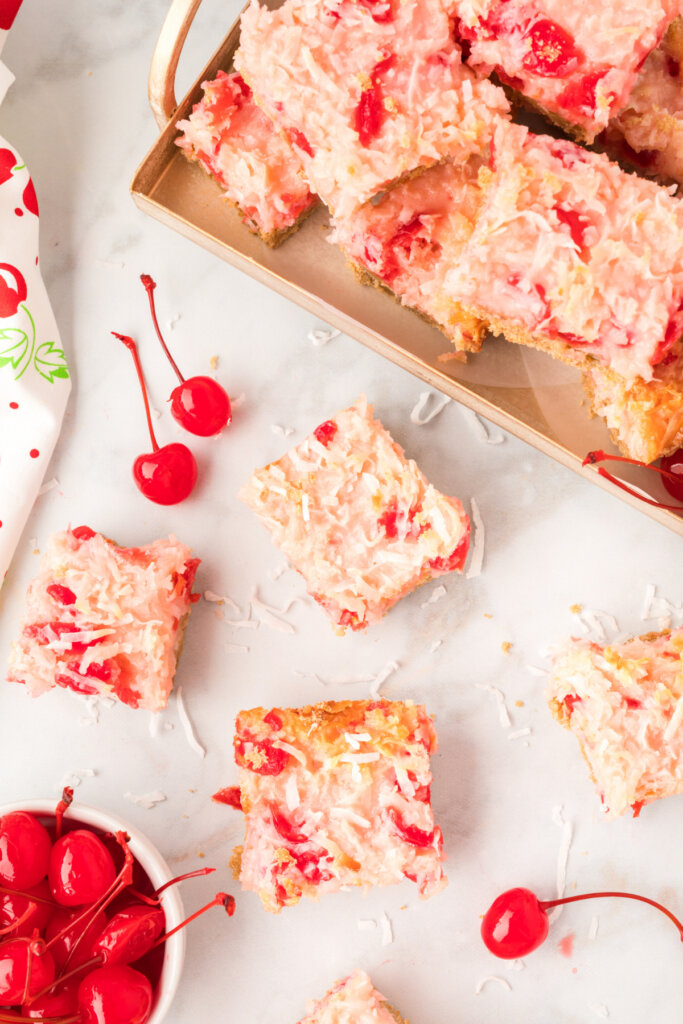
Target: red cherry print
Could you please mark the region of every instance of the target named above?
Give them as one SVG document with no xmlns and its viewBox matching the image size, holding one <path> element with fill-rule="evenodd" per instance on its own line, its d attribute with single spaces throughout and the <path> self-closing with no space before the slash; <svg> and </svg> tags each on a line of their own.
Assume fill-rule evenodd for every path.
<svg viewBox="0 0 683 1024">
<path fill-rule="evenodd" d="M 0 185 L 11 178 L 13 169 L 17 163 L 16 155 L 10 150 L 3 147 L 0 151 Z M 2 0 L 0 0 L 1 5 Z"/>
<path fill-rule="evenodd" d="M 168 444 L 160 448 L 156 440 L 152 424 L 150 407 L 136 345 L 132 338 L 112 332 L 129 350 L 132 354 L 141 387 L 153 452 L 138 457 L 134 462 L 133 471 L 134 480 L 139 489 L 149 500 L 162 505 L 173 505 L 185 500 L 193 490 L 197 477 L 197 466 L 194 456 L 188 447 L 179 443 Z"/>
<path fill-rule="evenodd" d="M 35 999 L 27 1006 L 23 1010 L 24 1017 L 40 1020 L 47 1018 L 72 1017 L 76 1015 L 78 1008 L 77 993 L 81 978 L 72 978 L 58 984 L 48 993 Z"/>
<path fill-rule="evenodd" d="M 561 78 L 574 70 L 583 59 L 583 55 L 576 45 L 572 36 L 558 24 L 548 19 L 539 19 L 531 27 L 526 37 L 529 48 L 522 61 L 523 68 L 528 71 L 539 76 Z"/>
<path fill-rule="evenodd" d="M 55 908 L 47 881 L 43 880 L 37 885 L 23 892 L 0 891 L 0 935 L 15 938 L 32 936 L 35 929 L 42 931 L 50 920 Z"/>
<path fill-rule="evenodd" d="M 401 814 L 395 808 L 389 807 L 387 813 L 391 820 L 398 835 L 406 842 L 418 848 L 426 848 L 432 846 L 437 832 L 436 828 L 429 832 L 420 829 L 413 825 L 405 823 Z"/>
<path fill-rule="evenodd" d="M 380 133 L 387 113 L 385 106 L 381 80 L 381 75 L 390 69 L 396 59 L 393 54 L 378 63 L 370 74 L 370 84 L 362 93 L 354 114 L 354 127 L 358 134 L 360 143 L 364 147 L 368 147 Z"/>
<path fill-rule="evenodd" d="M 78 922 L 82 914 L 82 908 L 68 909 L 58 908 L 52 916 L 44 934 L 57 968 L 61 972 L 68 963 L 70 969 L 80 966 L 94 955 L 94 943 L 107 924 L 106 916 L 103 911 L 96 912 L 85 929 Z"/>
<path fill-rule="evenodd" d="M 547 911 L 557 906 L 597 898 L 624 898 L 645 903 L 656 908 L 673 922 L 683 942 L 683 924 L 664 906 L 646 897 L 626 892 L 600 892 L 564 897 L 548 901 L 539 901 L 533 892 L 525 888 L 513 888 L 498 896 L 484 916 L 481 927 L 482 939 L 489 950 L 502 959 L 516 959 L 527 955 L 540 946 L 547 936 L 549 928 Z"/>
<path fill-rule="evenodd" d="M 19 217 L 23 217 L 24 213 L 23 209 L 19 208 L 21 207 L 16 207 L 14 211 L 15 215 Z"/>
<path fill-rule="evenodd" d="M 328 447 L 334 438 L 338 430 L 337 424 L 333 420 L 328 420 L 319 425 L 314 431 L 313 434 L 317 441 L 325 447 Z"/>
<path fill-rule="evenodd" d="M 241 791 L 239 786 L 234 786 L 221 789 L 212 795 L 212 801 L 230 806 L 238 810 L 243 810 L 241 802 Z"/>
<path fill-rule="evenodd" d="M 80 541 L 86 541 L 95 536 L 95 531 L 85 525 L 77 527 L 71 531 L 73 536 Z"/>
<path fill-rule="evenodd" d="M 11 27 L 18 11 L 21 6 L 22 0 L 0 0 L 0 30 L 8 31 Z"/>
<path fill-rule="evenodd" d="M 145 1024 L 151 1012 L 153 999 L 152 985 L 143 974 L 126 965 L 114 965 L 95 969 L 81 981 L 78 990 L 78 1007 L 82 1024 Z"/>
<path fill-rule="evenodd" d="M 52 982 L 55 976 L 55 967 L 53 959 L 49 951 L 40 951 L 32 939 L 18 938 L 0 944 L 0 1005 L 23 1005 L 28 997 L 38 994 L 44 987 Z"/>
<path fill-rule="evenodd" d="M 70 907 L 93 903 L 101 898 L 108 890 L 116 878 L 116 872 L 111 855 L 100 839 L 92 832 L 85 829 L 76 829 L 57 839 L 50 854 L 48 876 L 53 897 L 60 905 Z"/>
<path fill-rule="evenodd" d="M 662 481 L 665 488 L 672 496 L 683 502 L 683 449 L 679 449 L 670 455 L 663 457 L 660 461 L 661 468 L 669 475 L 663 476 Z"/>
<path fill-rule="evenodd" d="M 30 457 L 34 459 L 38 458 L 40 454 L 39 450 L 34 448 L 35 449 L 31 449 L 29 453 Z"/>
<path fill-rule="evenodd" d="M 11 280 L 11 287 L 7 282 L 4 275 L 0 273 L 0 318 L 7 318 L 15 315 L 21 303 L 27 299 L 27 288 L 25 280 L 20 271 L 10 264 L 0 263 L 0 272 L 5 271 Z"/>
<path fill-rule="evenodd" d="M 37 216 L 39 215 L 39 211 L 37 199 L 32 179 L 29 179 L 22 196 L 24 204 L 27 210 Z"/>
<path fill-rule="evenodd" d="M 156 333 L 164 351 L 181 383 L 171 393 L 171 412 L 175 420 L 188 431 L 199 436 L 214 436 L 231 423 L 231 409 L 229 397 L 225 389 L 212 378 L 207 376 L 196 376 L 185 380 L 170 353 L 163 338 L 157 319 L 154 297 L 155 282 L 149 275 L 143 274 L 141 280 L 148 294 L 150 309 Z"/>
<path fill-rule="evenodd" d="M 131 964 L 151 950 L 156 940 L 165 929 L 165 916 L 163 910 L 159 907 L 135 905 L 124 909 L 113 916 L 100 931 L 99 935 L 92 946 L 92 955 L 101 957 L 103 965 L 116 964 Z"/>
<path fill-rule="evenodd" d="M 9 407 L 14 410 L 18 409 L 19 407 L 19 403 L 13 401 L 9 403 Z"/>
<path fill-rule="evenodd" d="M 69 588 L 60 584 L 51 584 L 46 588 L 46 592 L 57 602 L 63 605 L 73 605 L 76 601 L 76 594 Z"/>
<path fill-rule="evenodd" d="M 608 460 L 637 465 L 661 474 L 664 487 L 675 497 L 683 499 L 682 493 L 671 488 L 681 488 L 679 473 L 674 471 L 681 463 L 681 449 L 661 461 L 661 468 L 654 465 L 650 465 L 637 460 L 615 455 L 610 455 L 601 450 L 590 451 L 584 458 L 582 465 L 585 466 Z M 608 480 L 631 495 L 650 505 L 672 511 L 683 511 L 683 505 L 669 505 L 647 497 L 627 485 L 601 466 L 598 466 L 597 471 L 599 475 Z"/>
<path fill-rule="evenodd" d="M 0 885 L 13 890 L 27 890 L 38 884 L 48 874 L 48 865 L 51 854 L 51 842 L 49 834 L 42 824 L 31 814 L 22 810 L 4 815 L 0 820 Z"/>
</svg>

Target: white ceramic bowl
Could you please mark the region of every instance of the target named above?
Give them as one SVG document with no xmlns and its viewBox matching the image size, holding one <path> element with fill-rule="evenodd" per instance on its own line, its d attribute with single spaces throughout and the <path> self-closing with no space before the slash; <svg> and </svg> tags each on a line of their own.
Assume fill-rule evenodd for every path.
<svg viewBox="0 0 683 1024">
<path fill-rule="evenodd" d="M 105 811 L 76 801 L 64 816 L 70 821 L 92 826 L 104 832 L 125 831 L 130 837 L 130 851 L 146 873 L 155 890 L 173 877 L 170 868 L 157 849 L 146 836 L 132 825 Z M 164 958 L 154 1005 L 147 1024 L 161 1024 L 169 1010 L 180 980 L 185 952 L 185 932 L 182 930 L 164 944 Z M 38 816 L 54 816 L 58 799 L 39 799 L 0 805 L 0 816 L 16 811 L 27 811 Z M 169 931 L 184 919 L 183 905 L 176 887 L 172 887 L 161 893 L 160 900 L 166 919 L 166 930 Z"/>
</svg>

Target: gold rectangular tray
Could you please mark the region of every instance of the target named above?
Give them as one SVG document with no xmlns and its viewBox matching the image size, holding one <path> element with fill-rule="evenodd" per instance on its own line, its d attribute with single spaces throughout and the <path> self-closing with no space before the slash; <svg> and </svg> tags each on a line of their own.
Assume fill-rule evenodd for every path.
<svg viewBox="0 0 683 1024">
<path fill-rule="evenodd" d="M 602 420 L 590 419 L 578 372 L 539 352 L 507 343 L 502 339 L 487 338 L 481 353 L 468 358 L 467 364 L 439 359 L 451 350 L 443 334 L 378 290 L 358 284 L 340 252 L 326 241 L 327 212 L 320 208 L 280 249 L 271 250 L 244 226 L 238 213 L 223 200 L 220 188 L 197 164 L 191 164 L 174 144 L 176 121 L 188 114 L 201 95 L 201 82 L 214 77 L 218 69 L 229 70 L 239 38 L 238 21 L 176 109 L 173 91 L 175 71 L 184 39 L 201 0 L 173 0 L 154 55 L 150 77 L 150 102 L 159 123 L 166 125 L 135 174 L 130 190 L 138 207 L 315 315 L 409 371 L 417 377 L 515 435 L 682 536 L 683 517 L 637 500 L 597 474 L 594 468 L 581 469 L 586 452 L 599 448 L 616 453 Z M 619 468 L 619 477 L 661 502 L 671 501 L 655 473 L 628 466 Z"/>
</svg>

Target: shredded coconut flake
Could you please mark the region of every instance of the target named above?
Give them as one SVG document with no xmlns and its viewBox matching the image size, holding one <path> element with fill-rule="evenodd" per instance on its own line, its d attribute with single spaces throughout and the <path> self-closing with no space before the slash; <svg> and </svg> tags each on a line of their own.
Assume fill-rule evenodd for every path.
<svg viewBox="0 0 683 1024">
<path fill-rule="evenodd" d="M 369 931 L 374 929 L 378 926 L 376 920 L 372 919 L 358 919 L 357 924 L 358 930 L 363 931 Z"/>
<path fill-rule="evenodd" d="M 439 639 L 436 640 L 431 643 L 430 648 L 430 653 L 433 653 L 442 645 L 443 641 Z"/>
<path fill-rule="evenodd" d="M 256 588 L 251 596 L 251 606 L 253 610 L 260 618 L 261 622 L 265 625 L 278 631 L 290 634 L 296 633 L 295 626 L 280 617 L 283 612 L 260 601 Z M 287 611 L 293 602 L 290 602 L 284 611 Z"/>
<path fill-rule="evenodd" d="M 465 577 L 469 579 L 479 576 L 482 570 L 484 560 L 485 538 L 485 528 L 476 499 L 472 498 L 471 503 L 472 518 L 474 526 L 474 537 L 470 557 L 470 564 Z"/>
<path fill-rule="evenodd" d="M 235 601 L 227 595 L 221 595 L 206 589 L 203 593 L 204 600 L 211 603 L 223 604 L 227 605 L 237 614 L 241 614 L 241 609 Z"/>
<path fill-rule="evenodd" d="M 336 329 L 328 328 L 326 329 L 313 329 L 308 332 L 307 338 L 316 347 L 320 347 L 326 345 L 332 340 L 340 335 L 341 331 Z"/>
<path fill-rule="evenodd" d="M 74 769 L 66 773 L 62 780 L 61 787 L 62 789 L 67 786 L 74 788 L 77 788 L 82 782 L 83 778 L 96 776 L 96 771 L 89 768 L 85 768 L 81 769 Z"/>
<path fill-rule="evenodd" d="M 410 414 L 410 421 L 416 425 L 425 425 L 435 418 L 446 406 L 451 400 L 450 396 L 442 395 L 437 396 L 434 392 L 425 391 L 421 393 L 418 400 Z M 422 414 L 432 398 L 433 404 L 431 411 Z"/>
<path fill-rule="evenodd" d="M 610 1015 L 608 1007 L 606 1005 L 597 1003 L 588 1004 L 588 1008 L 599 1017 L 605 1019 L 609 1018 Z"/>
<path fill-rule="evenodd" d="M 435 603 L 443 597 L 447 592 L 445 586 L 439 584 L 432 592 L 429 598 L 421 604 L 421 609 Z"/>
<path fill-rule="evenodd" d="M 507 736 L 508 740 L 515 740 L 530 735 L 532 731 L 530 727 L 526 727 L 513 731 L 509 732 Z"/>
<path fill-rule="evenodd" d="M 478 689 L 492 693 L 497 701 L 499 718 L 500 725 L 504 728 L 510 728 L 512 724 L 505 700 L 505 696 L 501 690 L 488 684 L 482 684 L 478 683 L 474 685 Z"/>
<path fill-rule="evenodd" d="M 564 820 L 563 807 L 561 805 L 554 808 L 552 812 L 552 820 L 563 830 L 563 834 L 558 853 L 556 876 L 556 882 L 557 898 L 561 898 L 564 894 L 566 885 L 566 878 L 568 858 L 573 836 L 573 830 L 571 822 Z M 548 916 L 549 923 L 553 923 L 561 914 L 564 906 L 557 906 L 551 910 Z"/>
<path fill-rule="evenodd" d="M 389 661 L 379 673 L 374 678 L 370 687 L 370 693 L 371 697 L 376 699 L 379 695 L 380 689 L 392 673 L 398 670 L 400 664 L 394 661 Z"/>
<path fill-rule="evenodd" d="M 497 983 L 509 991 L 512 991 L 512 987 L 507 979 L 497 976 L 489 975 L 481 978 L 477 981 L 475 989 L 475 995 L 480 995 L 485 986 L 490 983 Z"/>
<path fill-rule="evenodd" d="M 478 439 L 485 443 L 497 445 L 505 442 L 505 436 L 501 431 L 493 432 L 489 424 L 485 421 L 474 411 L 463 406 L 461 412 L 473 430 Z"/>
<path fill-rule="evenodd" d="M 161 719 L 159 713 L 151 712 L 150 714 L 148 727 L 150 736 L 156 738 L 159 734 Z"/>
<path fill-rule="evenodd" d="M 42 485 L 38 493 L 38 496 L 41 496 L 53 489 L 60 487 L 59 482 L 56 477 Z"/>
<path fill-rule="evenodd" d="M 393 943 L 393 930 L 391 921 L 386 912 L 384 912 L 382 916 L 381 923 L 382 934 L 381 939 L 381 945 L 386 946 Z"/>
<path fill-rule="evenodd" d="M 599 927 L 599 916 L 593 916 L 591 920 L 589 931 L 589 939 L 593 942 L 596 938 L 598 933 Z"/>
<path fill-rule="evenodd" d="M 168 796 L 162 791 L 158 789 L 145 794 L 137 795 L 130 792 L 125 792 L 124 797 L 129 800 L 134 804 L 145 809 L 149 810 L 153 808 L 158 804 L 166 801 Z"/>
<path fill-rule="evenodd" d="M 531 675 L 538 677 L 546 677 L 548 674 L 548 670 L 532 664 L 526 663 L 524 667 Z"/>
<path fill-rule="evenodd" d="M 271 424 L 271 431 L 276 435 L 285 438 L 293 434 L 294 432 L 293 428 L 285 427 L 279 424 Z"/>
<path fill-rule="evenodd" d="M 206 755 L 206 750 L 198 740 L 192 723 L 186 708 L 182 692 L 182 687 L 178 687 L 177 694 L 177 702 L 179 718 L 184 731 L 185 736 L 191 749 L 197 753 L 199 757 L 203 759 Z"/>
</svg>

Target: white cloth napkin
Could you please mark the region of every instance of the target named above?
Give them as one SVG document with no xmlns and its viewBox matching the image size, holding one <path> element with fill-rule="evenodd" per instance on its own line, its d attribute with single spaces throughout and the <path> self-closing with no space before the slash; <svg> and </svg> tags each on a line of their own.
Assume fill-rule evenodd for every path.
<svg viewBox="0 0 683 1024">
<path fill-rule="evenodd" d="M 38 248 L 38 206 L 29 172 L 15 148 L 0 135 L 0 586 L 30 511 L 37 496 L 49 460 L 57 440 L 70 388 L 69 373 L 55 321 L 39 269 Z M 13 80 L 12 73 L 0 62 L 0 104 Z M 0 0 L 0 52 L 7 33 L 2 30 L 2 7 L 4 0 Z"/>
</svg>

